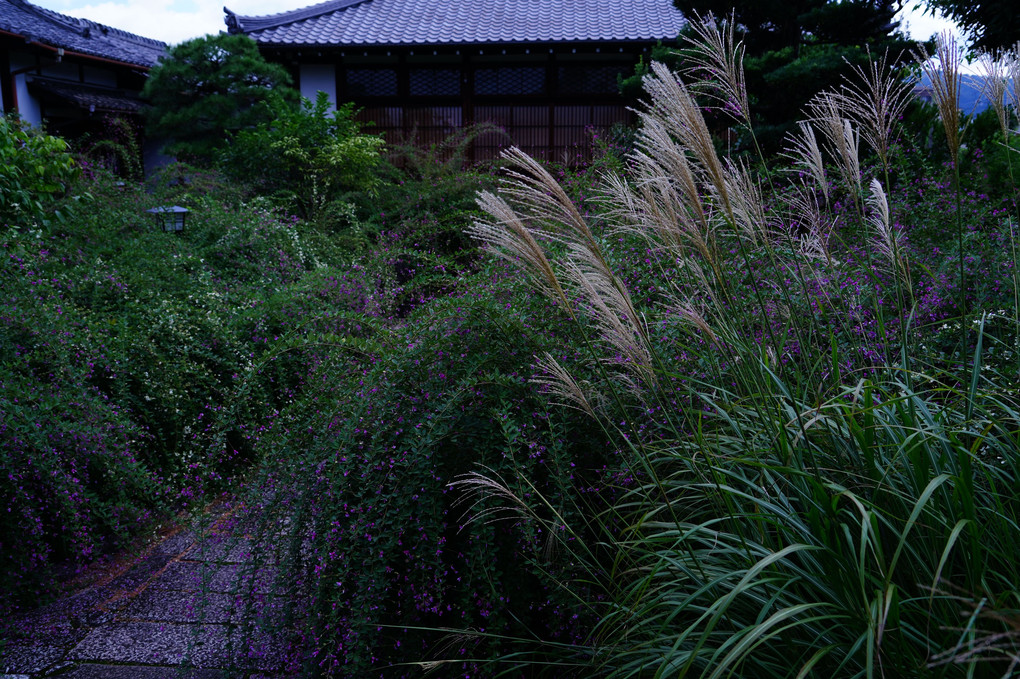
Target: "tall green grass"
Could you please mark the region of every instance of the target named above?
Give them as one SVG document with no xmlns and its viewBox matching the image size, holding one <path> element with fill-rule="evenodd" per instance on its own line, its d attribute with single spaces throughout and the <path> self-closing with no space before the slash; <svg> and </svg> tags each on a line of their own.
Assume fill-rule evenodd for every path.
<svg viewBox="0 0 1020 679">
<path fill-rule="evenodd" d="M 580 409 L 622 450 L 626 475 L 611 502 L 562 510 L 522 478 L 497 477 L 481 470 L 453 484 L 466 497 L 496 499 L 554 541 L 533 562 L 578 565 L 581 575 L 560 583 L 596 621 L 583 643 L 551 643 L 523 634 L 492 671 L 623 677 L 872 677 L 1011 676 L 1020 670 L 1020 404 L 1010 339 L 987 332 L 985 312 L 1001 301 L 971 285 L 958 163 L 951 168 L 957 194 L 953 226 L 939 243 L 952 265 L 941 268 L 945 299 L 938 321 L 920 319 L 936 267 L 897 201 L 913 178 L 889 178 L 902 142 L 897 123 L 909 93 L 881 63 L 843 90 L 819 96 L 789 149 L 793 172 L 760 176 L 747 161 L 719 157 L 694 94 L 700 87 L 658 65 L 644 83 L 649 100 L 626 175 L 605 177 L 602 207 L 593 219 L 582 217 L 548 171 L 516 150 L 505 155 L 511 167 L 499 191 L 479 198 L 486 215 L 472 233 L 526 272 L 533 284 L 580 333 L 570 366 L 542 357 L 536 383 L 566 405 Z M 726 28 L 708 21 L 698 28 L 703 53 L 736 49 Z M 742 76 L 734 71 L 721 77 L 730 99 L 741 102 Z M 719 53 L 710 62 L 735 70 L 741 60 Z M 947 135 L 959 143 L 960 121 L 947 115 Z M 1015 271 L 1016 259 L 1002 252 L 1001 266 Z M 955 332 L 958 343 L 935 340 Z"/>
</svg>

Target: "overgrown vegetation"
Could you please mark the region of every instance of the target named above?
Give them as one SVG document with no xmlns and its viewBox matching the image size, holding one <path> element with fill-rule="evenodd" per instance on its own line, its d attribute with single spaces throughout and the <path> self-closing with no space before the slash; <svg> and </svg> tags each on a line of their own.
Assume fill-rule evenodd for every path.
<svg viewBox="0 0 1020 679">
<path fill-rule="evenodd" d="M 79 169 L 63 140 L 29 128 L 17 117 L 3 115 L 0 119 L 0 219 L 11 225 L 19 225 L 36 222 L 45 222 L 63 217 L 58 200 L 66 194 L 68 186 L 77 176 Z"/>
<path fill-rule="evenodd" d="M 92 558 L 151 517 L 214 490 L 243 486 L 263 508 L 266 526 L 293 525 L 288 578 L 310 582 L 315 615 L 297 622 L 307 651 L 301 671 L 316 676 L 568 676 L 1001 677 L 1020 668 L 1020 478 L 1020 336 L 1015 165 L 1016 88 L 996 85 L 996 121 L 972 124 L 955 113 L 954 45 L 943 43 L 936 114 L 904 114 L 910 91 L 881 60 L 854 69 L 846 86 L 812 99 L 781 157 L 760 174 L 745 157 L 721 156 L 692 92 L 716 92 L 720 103 L 748 101 L 725 24 L 698 25 L 703 58 L 724 77 L 708 85 L 654 66 L 632 148 L 608 150 L 589 168 L 550 167 L 510 150 L 501 173 L 411 162 L 403 172 L 371 157 L 372 141 L 350 159 L 377 168 L 368 184 L 354 184 L 301 140 L 361 135 L 315 105 L 290 122 L 249 131 L 296 151 L 276 164 L 259 197 L 191 168 L 173 168 L 153 191 L 119 191 L 101 175 L 68 185 L 69 197 L 91 195 L 95 206 L 66 221 L 5 215 L 0 394 L 4 492 L 3 557 L 17 596 L 42 588 L 50 561 Z M 186 204 L 194 215 L 181 238 L 151 230 L 142 209 L 158 203 Z M 293 159 L 335 178 L 326 203 L 301 202 Z M 225 157 L 250 180 L 256 176 L 240 144 Z M 1016 59 L 991 71 L 1016 80 Z"/>
<path fill-rule="evenodd" d="M 259 124 L 236 134 L 220 157 L 220 164 L 229 177 L 249 185 L 256 193 L 308 221 L 320 222 L 344 210 L 343 195 L 357 191 L 373 195 L 380 182 L 377 175 L 382 139 L 362 133 L 360 124 L 354 119 L 354 106 L 349 104 L 330 112 L 326 93 L 320 92 L 315 104 L 305 100 L 300 109 L 293 109 L 283 101 L 265 105 L 269 112 Z"/>
<path fill-rule="evenodd" d="M 644 83 L 650 99 L 626 177 L 608 178 L 602 212 L 609 220 L 596 231 L 541 167 L 519 155 L 499 194 L 483 197 L 488 217 L 473 232 L 512 258 L 586 339 L 578 359 L 602 380 L 578 380 L 576 363 L 544 358 L 538 378 L 563 402 L 586 412 L 627 455 L 634 483 L 592 521 L 572 522 L 557 508 L 482 470 L 453 484 L 475 498 L 499 499 L 531 529 L 547 531 L 584 574 L 563 586 L 577 593 L 598 621 L 581 644 L 522 638 L 498 662 L 516 669 L 547 661 L 585 676 L 1010 676 L 1020 664 L 1016 626 L 1019 426 L 1016 395 L 1020 337 L 1016 314 L 1015 187 L 970 203 L 961 176 L 955 45 L 942 41 L 936 95 L 951 158 L 941 201 L 929 192 L 931 177 L 892 176 L 889 167 L 910 142 L 896 127 L 908 92 L 877 64 L 841 89 L 815 98 L 787 153 L 793 177 L 755 177 L 744 163 L 719 158 L 689 85 L 661 66 Z M 726 101 L 746 101 L 739 72 L 728 72 L 724 27 L 698 28 L 722 76 L 716 84 Z M 1014 117 L 998 97 L 1007 137 Z M 917 196 L 932 202 L 942 217 L 918 208 Z"/>
<path fill-rule="evenodd" d="M 267 335 L 262 313 L 265 304 L 297 293 L 320 264 L 338 266 L 344 257 L 307 225 L 240 204 L 224 203 L 224 188 L 212 184 L 211 195 L 199 194 L 198 176 L 189 171 L 189 186 L 159 187 L 150 195 L 141 186 L 124 188 L 102 173 L 73 185 L 67 204 L 88 195 L 64 221 L 24 218 L 24 211 L 7 219 L 0 242 L 3 248 L 0 353 L 2 469 L 3 532 L 4 598 L 20 597 L 40 586 L 41 567 L 53 560 L 88 560 L 104 553 L 154 515 L 178 509 L 207 490 L 215 490 L 255 459 L 258 422 L 289 396 L 278 388 L 292 378 L 276 374 L 251 375 L 251 365 L 276 338 Z M 156 231 L 145 208 L 180 201 L 192 207 L 187 235 L 182 238 Z M 234 402 L 242 383 L 246 388 L 244 403 Z"/>
</svg>

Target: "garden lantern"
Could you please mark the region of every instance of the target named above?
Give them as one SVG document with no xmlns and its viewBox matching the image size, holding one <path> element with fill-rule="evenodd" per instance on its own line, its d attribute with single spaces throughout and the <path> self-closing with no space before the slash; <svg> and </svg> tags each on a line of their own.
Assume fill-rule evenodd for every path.
<svg viewBox="0 0 1020 679">
<path fill-rule="evenodd" d="M 189 212 L 188 209 L 178 206 L 160 206 L 145 211 L 155 217 L 158 226 L 165 232 L 179 233 L 183 231 L 186 216 Z"/>
</svg>

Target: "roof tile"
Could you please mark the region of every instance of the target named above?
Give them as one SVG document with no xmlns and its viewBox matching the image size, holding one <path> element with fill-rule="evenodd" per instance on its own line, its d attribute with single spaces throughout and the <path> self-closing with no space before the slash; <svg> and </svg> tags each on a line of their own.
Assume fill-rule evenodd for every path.
<svg viewBox="0 0 1020 679">
<path fill-rule="evenodd" d="M 257 17 L 240 16 L 225 8 L 227 24 L 231 31 L 246 33 L 263 45 L 323 46 L 352 45 L 468 44 L 517 42 L 606 41 L 647 41 L 675 38 L 687 22 L 669 0 L 332 0 L 282 14 Z"/>
<path fill-rule="evenodd" d="M 0 29 L 52 47 L 147 67 L 155 66 L 168 47 L 165 43 L 100 24 L 89 20 L 76 18 L 54 12 L 21 0 L 0 0 Z"/>
<path fill-rule="evenodd" d="M 71 83 L 58 80 L 36 77 L 30 83 L 29 88 L 35 90 L 40 90 L 79 108 L 95 111 L 106 112 L 137 113 L 142 110 L 143 104 L 137 94 L 126 90 L 115 90 L 78 83 Z"/>
</svg>

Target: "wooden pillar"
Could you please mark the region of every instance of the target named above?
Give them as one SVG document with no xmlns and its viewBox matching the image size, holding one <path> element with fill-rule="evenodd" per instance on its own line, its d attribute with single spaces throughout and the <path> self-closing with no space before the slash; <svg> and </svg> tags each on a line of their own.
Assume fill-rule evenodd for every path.
<svg viewBox="0 0 1020 679">
<path fill-rule="evenodd" d="M 410 109 L 408 105 L 410 101 L 409 96 L 409 77 L 407 61 L 407 53 L 401 51 L 398 57 L 398 62 L 396 67 L 398 99 L 402 110 L 401 117 L 401 127 L 403 139 L 405 143 L 409 141 L 409 136 L 411 128 L 409 124 L 409 117 Z"/>
<path fill-rule="evenodd" d="M 547 160 L 553 160 L 555 144 L 555 130 L 556 104 L 559 99 L 559 90 L 557 62 L 555 58 L 555 54 L 549 54 L 547 58 L 546 75 L 546 91 L 545 95 L 548 99 L 548 124 L 547 147 Z"/>
<path fill-rule="evenodd" d="M 474 107 L 474 71 L 470 63 L 467 50 L 463 50 L 461 54 L 460 66 L 462 115 L 461 120 L 462 127 L 469 127 L 475 124 Z M 476 161 L 476 139 L 472 139 L 468 147 L 467 160 L 473 165 Z"/>
<path fill-rule="evenodd" d="M 16 106 L 14 94 L 14 76 L 11 75 L 11 67 L 8 50 L 4 48 L 0 50 L 0 78 L 0 107 L 5 113 L 13 110 Z"/>
<path fill-rule="evenodd" d="M 338 51 L 334 55 L 334 84 L 338 109 L 345 101 L 346 93 L 345 89 L 346 85 L 345 68 L 343 62 L 343 58 Z"/>
</svg>

